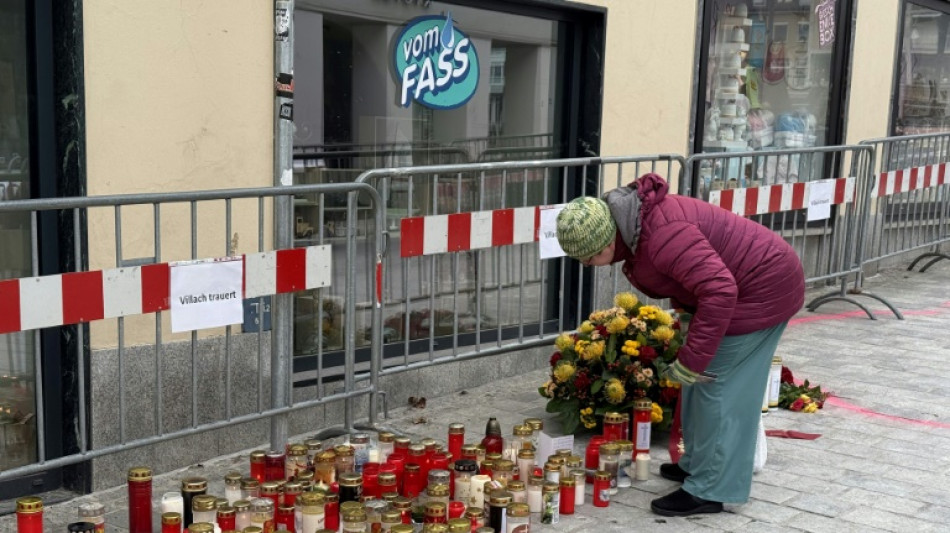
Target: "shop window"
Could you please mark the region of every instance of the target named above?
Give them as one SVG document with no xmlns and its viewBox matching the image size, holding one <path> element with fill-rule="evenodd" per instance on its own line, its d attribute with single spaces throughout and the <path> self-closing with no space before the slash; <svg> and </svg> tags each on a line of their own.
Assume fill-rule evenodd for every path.
<svg viewBox="0 0 950 533">
<path fill-rule="evenodd" d="M 833 82 L 836 68 L 836 55 L 841 53 L 838 19 L 844 2 L 832 0 L 714 0 L 706 3 L 705 62 L 701 87 L 696 146 L 700 152 L 730 152 L 763 151 L 831 145 L 837 143 L 836 110 L 841 97 Z M 821 169 L 809 168 L 807 173 L 781 172 L 782 168 L 801 168 L 800 161 L 776 161 L 771 165 L 763 164 L 754 169 L 737 169 L 730 175 L 706 175 L 707 180 L 718 178 L 737 186 L 746 186 L 749 180 L 761 185 L 813 179 L 822 174 Z"/>
<path fill-rule="evenodd" d="M 946 12 L 950 7 L 944 3 L 923 5 L 907 2 L 904 8 L 902 41 L 895 86 L 897 98 L 893 111 L 892 134 L 905 135 L 943 132 L 950 129 L 950 31 L 950 15 Z"/>
</svg>

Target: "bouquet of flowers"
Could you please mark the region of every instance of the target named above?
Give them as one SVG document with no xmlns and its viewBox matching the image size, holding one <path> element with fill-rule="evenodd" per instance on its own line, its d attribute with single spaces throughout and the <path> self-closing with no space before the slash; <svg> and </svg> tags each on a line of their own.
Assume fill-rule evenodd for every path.
<svg viewBox="0 0 950 533">
<path fill-rule="evenodd" d="M 635 295 L 627 292 L 616 294 L 613 308 L 593 312 L 573 333 L 562 333 L 555 341 L 557 350 L 550 359 L 551 370 L 550 379 L 539 388 L 539 394 L 548 399 L 546 411 L 559 414 L 565 432 L 574 433 L 581 426 L 591 430 L 597 426 L 599 417 L 610 411 L 630 412 L 635 400 L 648 397 L 653 403 L 652 422 L 664 429 L 669 427 L 680 391 L 679 383 L 661 379 L 662 373 L 673 361 L 683 342 L 679 319 L 655 306 L 641 304 Z"/>
<path fill-rule="evenodd" d="M 826 399 L 831 395 L 830 392 L 823 391 L 820 385 L 811 385 L 807 379 L 800 385 L 795 383 L 794 377 L 788 367 L 782 366 L 781 381 L 779 399 L 779 407 L 795 411 L 799 411 L 807 413 L 813 413 L 822 408 Z"/>
</svg>

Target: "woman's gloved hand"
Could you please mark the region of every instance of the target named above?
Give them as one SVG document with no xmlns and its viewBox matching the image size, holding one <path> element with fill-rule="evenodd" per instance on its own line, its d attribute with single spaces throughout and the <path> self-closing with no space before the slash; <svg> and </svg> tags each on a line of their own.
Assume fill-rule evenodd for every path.
<svg viewBox="0 0 950 533">
<path fill-rule="evenodd" d="M 677 359 L 670 365 L 669 365 L 664 373 L 664 377 L 669 380 L 678 382 L 684 385 L 691 385 L 695 383 L 700 376 L 700 374 L 691 370 L 681 363 L 679 359 Z"/>
</svg>

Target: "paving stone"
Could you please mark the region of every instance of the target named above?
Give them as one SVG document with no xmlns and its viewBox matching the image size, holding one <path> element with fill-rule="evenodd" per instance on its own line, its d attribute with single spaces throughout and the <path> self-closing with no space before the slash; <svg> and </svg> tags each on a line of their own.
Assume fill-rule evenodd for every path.
<svg viewBox="0 0 950 533">
<path fill-rule="evenodd" d="M 786 506 L 801 510 L 811 514 L 815 514 L 830 517 L 836 517 L 845 512 L 855 507 L 856 503 L 839 500 L 838 494 L 816 494 L 806 493 L 782 503 Z"/>
<path fill-rule="evenodd" d="M 893 532 L 905 532 L 909 531 L 924 532 L 945 530 L 946 524 L 936 524 L 922 520 L 866 506 L 861 506 L 842 515 L 840 519 Z"/>
</svg>

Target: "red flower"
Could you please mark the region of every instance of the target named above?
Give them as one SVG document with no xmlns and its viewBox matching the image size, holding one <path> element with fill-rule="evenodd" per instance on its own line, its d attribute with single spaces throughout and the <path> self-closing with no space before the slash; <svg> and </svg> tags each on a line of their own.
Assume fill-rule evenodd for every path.
<svg viewBox="0 0 950 533">
<path fill-rule="evenodd" d="M 586 372 L 580 372 L 575 375 L 574 380 L 574 386 L 577 391 L 586 391 L 589 387 L 593 383 Z"/>
<path fill-rule="evenodd" d="M 676 319 L 672 325 L 672 329 L 676 330 L 680 330 L 681 329 L 681 325 L 680 320 Z"/>
<path fill-rule="evenodd" d="M 789 409 L 793 411 L 800 411 L 804 408 L 805 404 L 803 400 L 801 398 L 797 398 L 789 407 Z"/>
<path fill-rule="evenodd" d="M 560 360 L 562 356 L 561 356 L 560 352 L 556 352 L 551 356 L 550 361 L 550 366 L 554 367 Z"/>
<path fill-rule="evenodd" d="M 648 365 L 652 363 L 658 356 L 657 351 L 653 348 L 649 346 L 643 346 L 639 348 L 639 358 L 642 365 Z"/>
<path fill-rule="evenodd" d="M 679 397 L 679 389 L 672 387 L 662 387 L 660 390 L 659 403 L 663 405 L 674 405 Z"/>
<path fill-rule="evenodd" d="M 781 383 L 785 383 L 794 384 L 794 378 L 792 373 L 788 367 L 782 365 L 781 376 Z"/>
<path fill-rule="evenodd" d="M 597 324 L 596 329 L 602 337 L 606 338 L 610 336 L 607 329 L 606 326 L 602 325 L 598 325 Z"/>
</svg>

